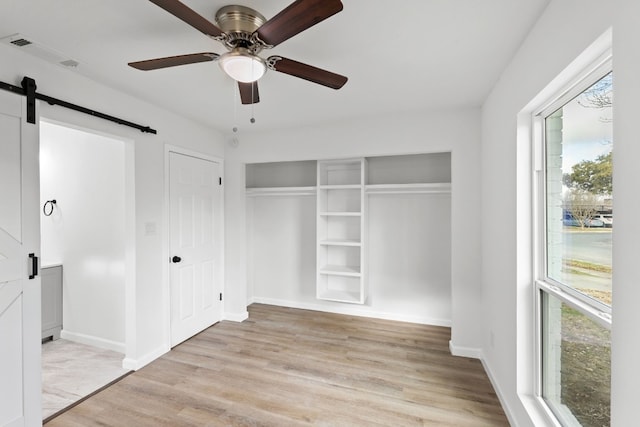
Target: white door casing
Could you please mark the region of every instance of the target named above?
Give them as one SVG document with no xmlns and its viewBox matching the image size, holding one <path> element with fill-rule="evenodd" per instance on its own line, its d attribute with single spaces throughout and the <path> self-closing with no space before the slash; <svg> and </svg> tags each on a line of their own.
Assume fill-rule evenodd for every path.
<svg viewBox="0 0 640 427">
<path fill-rule="evenodd" d="M 38 142 L 38 125 L 26 123 L 23 117 L 26 102 L 22 96 L 1 92 L 0 97 L 0 376 L 0 426 L 27 426 L 42 425 L 41 398 L 40 287 L 40 276 L 29 277 L 34 267 L 28 255 L 32 253 L 36 258 L 40 256 Z"/>
<path fill-rule="evenodd" d="M 221 163 L 178 153 L 170 152 L 169 157 L 170 255 L 170 303 L 171 343 L 172 347 L 200 332 L 221 319 L 221 309 L 220 294 L 222 287 L 222 208 Z"/>
</svg>

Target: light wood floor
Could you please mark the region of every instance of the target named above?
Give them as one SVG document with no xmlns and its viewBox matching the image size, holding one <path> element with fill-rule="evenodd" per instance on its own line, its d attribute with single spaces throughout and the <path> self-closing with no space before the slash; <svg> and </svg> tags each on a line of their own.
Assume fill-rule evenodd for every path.
<svg viewBox="0 0 640 427">
<path fill-rule="evenodd" d="M 307 425 L 336 426 L 509 426 L 504 414 L 479 360 L 450 356 L 448 348 L 450 329 L 254 304 L 249 307 L 250 318 L 243 323 L 221 322 L 180 345 L 164 356 L 49 422 L 46 426 L 284 426 Z"/>
</svg>

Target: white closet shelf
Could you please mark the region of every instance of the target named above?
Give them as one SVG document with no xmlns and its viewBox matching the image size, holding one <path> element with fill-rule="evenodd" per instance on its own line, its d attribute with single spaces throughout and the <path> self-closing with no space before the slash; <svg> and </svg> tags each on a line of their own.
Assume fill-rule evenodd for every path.
<svg viewBox="0 0 640 427">
<path fill-rule="evenodd" d="M 319 215 L 322 216 L 349 216 L 358 217 L 362 216 L 362 212 L 320 212 Z"/>
<path fill-rule="evenodd" d="M 381 184 L 365 185 L 365 194 L 416 194 L 420 193 L 429 194 L 447 194 L 451 193 L 451 183 L 415 183 L 411 184 Z"/>
<path fill-rule="evenodd" d="M 413 183 L 411 184 L 370 184 L 365 186 L 365 192 L 368 194 L 404 194 L 419 193 L 446 194 L 451 192 L 451 183 Z M 315 196 L 318 189 L 330 190 L 351 189 L 360 189 L 361 185 L 322 185 L 317 187 L 313 186 L 305 187 L 250 187 L 246 188 L 246 195 L 250 197 L 290 195 L 307 196 Z M 341 212 L 324 212 L 320 215 L 352 215 L 357 216 L 361 214 L 349 212 L 345 213 Z"/>
<path fill-rule="evenodd" d="M 327 239 L 319 242 L 320 245 L 329 246 L 351 246 L 358 247 L 362 246 L 361 241 L 357 240 L 345 239 Z"/>
<path fill-rule="evenodd" d="M 325 300 L 341 302 L 352 303 L 361 303 L 361 294 L 358 292 L 352 292 L 340 290 L 326 290 L 318 293 L 318 298 Z"/>
<path fill-rule="evenodd" d="M 249 197 L 272 196 L 281 196 L 285 195 L 294 196 L 315 196 L 317 187 L 313 186 L 307 187 L 267 187 L 263 188 L 257 187 L 250 187 L 246 188 L 245 194 Z"/>
<path fill-rule="evenodd" d="M 335 185 L 322 185 L 318 186 L 319 189 L 328 190 L 347 190 L 351 189 L 358 190 L 362 188 L 363 187 L 359 184 L 341 184 Z"/>
<path fill-rule="evenodd" d="M 332 275 L 353 277 L 361 277 L 360 267 L 358 266 L 329 265 L 326 265 L 319 270 L 319 274 Z"/>
</svg>

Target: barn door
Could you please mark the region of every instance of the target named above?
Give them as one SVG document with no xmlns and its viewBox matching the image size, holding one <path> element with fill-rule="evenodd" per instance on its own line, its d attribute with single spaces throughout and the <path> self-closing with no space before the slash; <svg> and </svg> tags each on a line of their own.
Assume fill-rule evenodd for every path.
<svg viewBox="0 0 640 427">
<path fill-rule="evenodd" d="M 0 343 L 0 426 L 40 425 L 42 420 L 41 404 L 40 279 L 38 275 L 37 259 L 40 255 L 38 154 L 38 125 L 24 123 L 23 116 L 25 100 L 22 96 L 1 92 L 0 97 Z"/>
<path fill-rule="evenodd" d="M 220 297 L 222 278 L 222 210 L 221 163 L 181 154 L 169 152 L 170 255 L 171 347 L 176 345 L 220 320 L 221 316 L 221 306 Z"/>
</svg>

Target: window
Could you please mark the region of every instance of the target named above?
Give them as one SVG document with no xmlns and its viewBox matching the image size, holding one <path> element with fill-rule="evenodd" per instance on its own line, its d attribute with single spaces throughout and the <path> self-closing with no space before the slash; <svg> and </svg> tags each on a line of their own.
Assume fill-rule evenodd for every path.
<svg viewBox="0 0 640 427">
<path fill-rule="evenodd" d="M 535 117 L 540 133 L 542 165 L 539 169 L 541 179 L 537 180 L 537 279 L 536 283 L 539 339 L 538 352 L 539 396 L 559 423 L 566 426 L 604 426 L 610 423 L 610 333 L 611 327 L 613 201 L 612 165 L 613 148 L 612 123 L 613 83 L 610 62 L 593 72 L 559 98 L 555 103 Z"/>
</svg>

